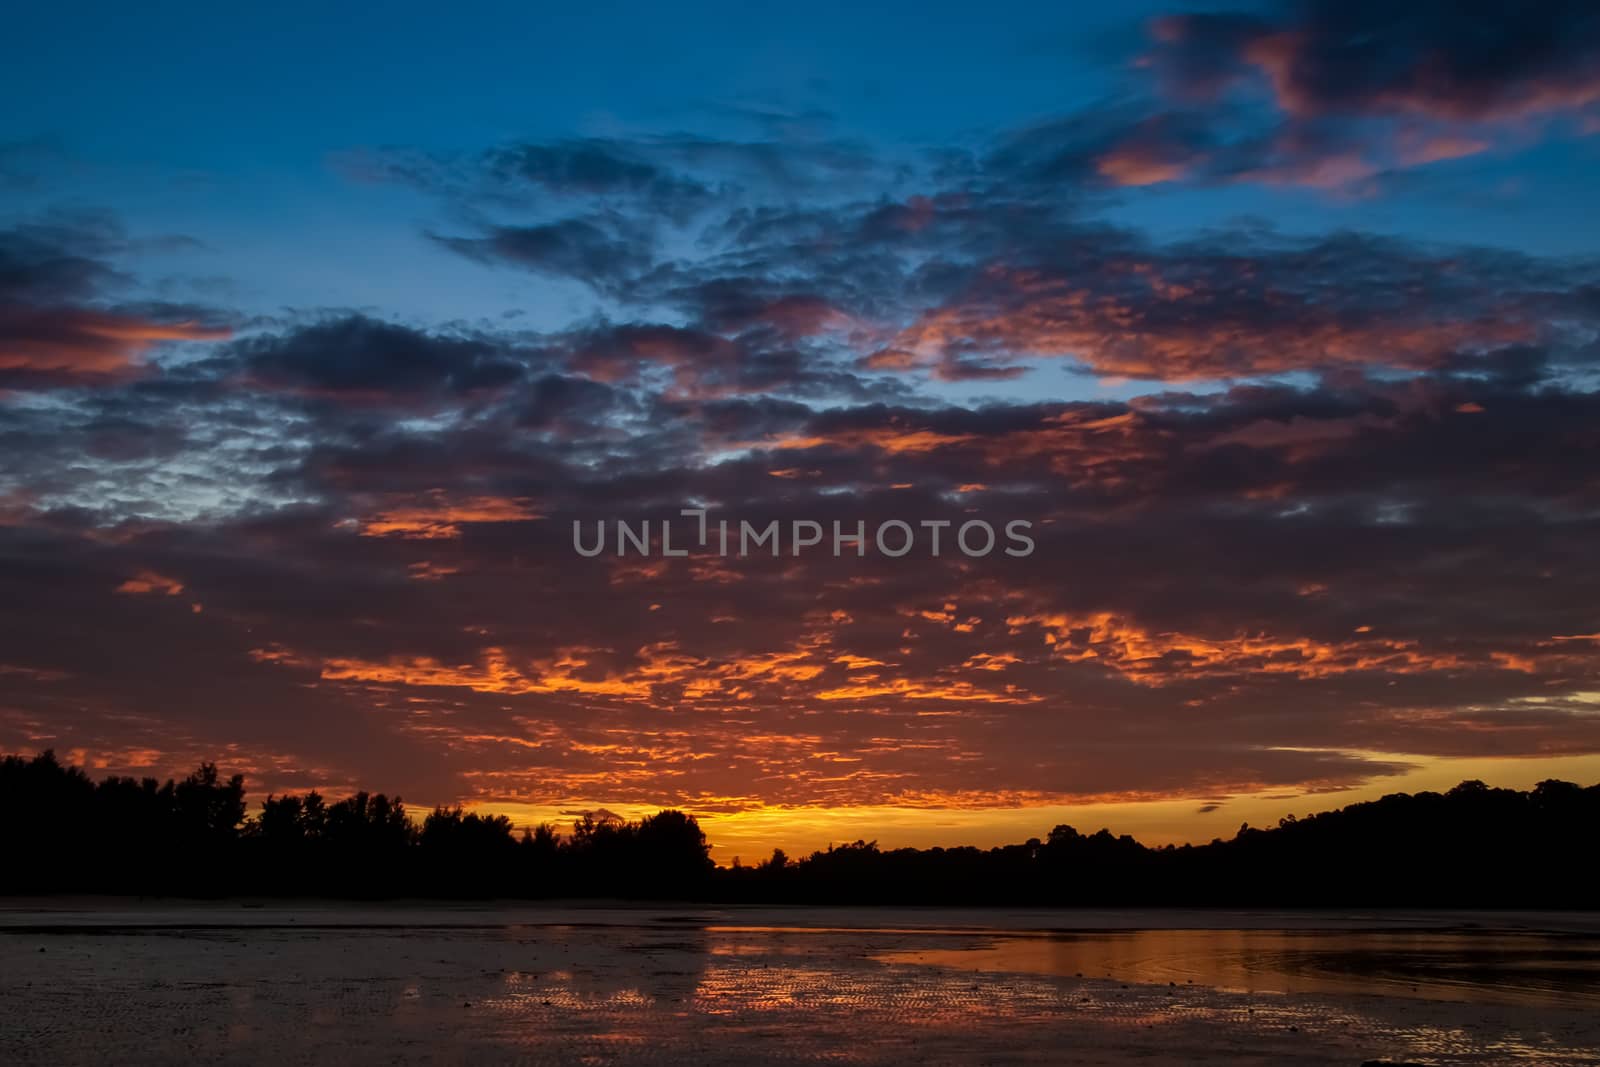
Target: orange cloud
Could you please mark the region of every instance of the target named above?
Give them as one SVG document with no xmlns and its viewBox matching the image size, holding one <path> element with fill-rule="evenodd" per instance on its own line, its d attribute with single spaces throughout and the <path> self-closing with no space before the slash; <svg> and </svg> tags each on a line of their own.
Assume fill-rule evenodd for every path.
<svg viewBox="0 0 1600 1067">
<path fill-rule="evenodd" d="M 460 687 L 480 692 L 511 694 L 572 692 L 606 696 L 647 697 L 651 691 L 648 683 L 608 677 L 590 680 L 574 673 L 587 665 L 585 660 L 569 652 L 548 663 L 531 662 L 522 667 L 515 666 L 500 648 L 489 648 L 480 663 L 448 665 L 429 657 L 395 658 L 383 662 L 338 657 L 324 661 L 319 672 L 324 680 L 415 687 Z"/>
<path fill-rule="evenodd" d="M 925 429 L 885 426 L 846 431 L 828 436 L 806 435 L 782 435 L 768 441 L 743 443 L 735 447 L 776 449 L 781 450 L 807 450 L 820 447 L 855 448 L 870 447 L 892 454 L 928 452 L 954 444 L 972 440 L 972 435 L 951 435 Z M 792 476 L 799 472 L 788 470 L 769 472 L 776 476 L 785 477 Z"/>
<path fill-rule="evenodd" d="M 443 492 L 435 490 L 429 503 L 387 509 L 360 521 L 361 536 L 415 539 L 452 539 L 460 537 L 463 524 L 533 521 L 540 518 L 527 500 L 485 496 L 449 501 Z M 430 577 L 439 577 L 440 573 L 429 573 Z"/>
<path fill-rule="evenodd" d="M 1113 264 L 1104 271 L 1141 290 L 1137 298 L 1109 285 L 1092 288 L 1071 279 L 1031 269 L 995 267 L 986 272 L 981 291 L 929 312 L 894 339 L 892 350 L 910 354 L 915 366 L 936 367 L 950 351 L 974 348 L 1031 356 L 1077 358 L 1101 375 L 1177 382 L 1278 373 L 1307 368 L 1387 366 L 1427 369 L 1459 349 L 1532 341 L 1536 329 L 1512 313 L 1497 315 L 1492 307 L 1466 320 L 1437 317 L 1424 308 L 1354 316 L 1264 288 L 1257 299 L 1240 303 L 1237 289 L 1256 287 L 1259 266 L 1243 258 L 1233 265 L 1234 279 L 1172 281 L 1164 278 L 1158 265 L 1136 261 Z"/>
<path fill-rule="evenodd" d="M 1469 135 L 1447 133 L 1427 134 L 1406 133 L 1401 136 L 1399 148 L 1400 161 L 1407 165 L 1419 165 L 1467 157 L 1489 150 L 1493 145 L 1486 139 Z"/>
<path fill-rule="evenodd" d="M 131 315 L 72 307 L 40 308 L 18 305 L 0 305 L 0 371 L 22 372 L 75 379 L 117 377 L 136 371 L 138 358 L 156 343 L 167 341 L 214 341 L 231 337 L 231 329 L 206 326 L 193 321 L 159 322 Z"/>
<path fill-rule="evenodd" d="M 1322 678 L 1361 671 L 1408 674 L 1476 668 L 1534 673 L 1540 659 L 1574 658 L 1494 650 L 1475 653 L 1426 649 L 1417 641 L 1370 637 L 1370 627 L 1359 628 L 1360 638 L 1338 642 L 1263 634 L 1203 635 L 1178 631 L 1155 631 L 1111 612 L 1015 615 L 1006 620 L 1013 635 L 1034 628 L 1043 630 L 1045 642 L 1059 659 L 1100 664 L 1143 686 L 1161 686 L 1199 676 L 1226 674 L 1288 674 L 1305 678 Z"/>
<path fill-rule="evenodd" d="M 117 587 L 117 593 L 140 595 L 158 594 L 168 596 L 176 596 L 182 593 L 185 587 L 181 582 L 149 570 L 143 570 Z"/>
<path fill-rule="evenodd" d="M 1136 187 L 1180 180 L 1189 170 L 1185 163 L 1166 158 L 1144 146 L 1130 144 L 1115 148 L 1095 161 L 1096 171 L 1114 185 Z"/>
</svg>

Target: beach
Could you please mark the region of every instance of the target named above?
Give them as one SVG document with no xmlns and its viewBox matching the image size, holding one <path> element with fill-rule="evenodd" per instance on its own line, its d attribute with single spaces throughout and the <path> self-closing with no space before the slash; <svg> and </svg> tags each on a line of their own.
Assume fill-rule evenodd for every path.
<svg viewBox="0 0 1600 1067">
<path fill-rule="evenodd" d="M 0 907 L 0 1060 L 9 1063 L 167 1063 L 181 1058 L 233 1064 L 412 1063 L 1019 1063 L 1359 1064 L 1373 1059 L 1448 1064 L 1598 1064 L 1600 1048 L 1600 918 L 1578 914 L 1156 912 L 647 906 L 84 902 Z"/>
</svg>

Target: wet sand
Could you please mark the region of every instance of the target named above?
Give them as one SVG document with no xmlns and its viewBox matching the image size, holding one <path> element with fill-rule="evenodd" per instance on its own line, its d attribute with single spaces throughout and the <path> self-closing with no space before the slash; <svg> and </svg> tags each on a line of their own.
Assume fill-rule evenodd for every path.
<svg viewBox="0 0 1600 1067">
<path fill-rule="evenodd" d="M 352 1063 L 1032 1063 L 1339 1064 L 1385 1059 L 1441 1064 L 1600 1064 L 1600 917 L 1583 915 L 1388 914 L 679 908 L 675 907 L 193 904 L 96 901 L 0 906 L 0 1062 L 33 1064 L 214 1062 L 235 1064 Z"/>
</svg>

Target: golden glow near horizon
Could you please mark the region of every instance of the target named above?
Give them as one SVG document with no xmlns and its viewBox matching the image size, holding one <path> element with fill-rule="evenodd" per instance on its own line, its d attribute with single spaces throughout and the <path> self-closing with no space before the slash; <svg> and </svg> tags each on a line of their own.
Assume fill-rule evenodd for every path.
<svg viewBox="0 0 1600 1067">
<path fill-rule="evenodd" d="M 1086 834 L 1105 828 L 1118 835 L 1129 834 L 1147 846 L 1205 842 L 1233 837 L 1243 822 L 1258 828 L 1273 827 L 1284 815 L 1304 816 L 1397 793 L 1444 792 L 1464 780 L 1479 779 L 1496 788 L 1528 789 L 1540 781 L 1553 778 L 1589 785 L 1600 783 L 1600 756 L 1446 759 L 1373 752 L 1362 755 L 1413 765 L 1411 770 L 1348 788 L 1314 792 L 1282 789 L 1218 798 L 1197 795 L 1171 799 L 1005 807 L 938 808 L 867 805 L 831 808 L 775 805 L 732 812 L 698 811 L 690 804 L 681 808 L 696 814 L 712 845 L 715 862 L 726 867 L 737 857 L 745 865 L 756 864 L 780 847 L 793 859 L 820 849 L 861 840 L 876 840 L 881 848 L 974 846 L 984 848 L 1045 838 L 1054 826 L 1067 824 Z M 475 810 L 508 815 L 519 828 L 549 821 L 565 834 L 579 811 L 604 809 L 631 820 L 668 806 L 576 801 L 557 805 L 479 803 L 468 806 Z"/>
</svg>

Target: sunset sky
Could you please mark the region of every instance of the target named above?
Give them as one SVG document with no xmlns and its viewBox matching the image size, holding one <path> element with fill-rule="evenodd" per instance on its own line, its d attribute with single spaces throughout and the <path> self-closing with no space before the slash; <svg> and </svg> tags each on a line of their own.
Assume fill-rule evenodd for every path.
<svg viewBox="0 0 1600 1067">
<path fill-rule="evenodd" d="M 179 776 L 205 758 L 246 775 L 250 791 L 384 789 L 418 806 L 460 802 L 531 821 L 676 806 L 701 816 L 720 862 L 848 840 L 985 845 L 1104 825 L 1151 842 L 1197 840 L 1395 790 L 1600 779 L 1600 13 L 1592 2 L 1227 4 L 708 6 L 392 5 L 379 17 L 298 5 L 29 6 L 0 40 L 0 402 L 0 752 L 54 750 L 98 775 Z M 579 556 L 572 522 L 664 520 L 693 505 L 743 520 L 1032 522 L 1033 556 L 905 555 Z"/>
</svg>

